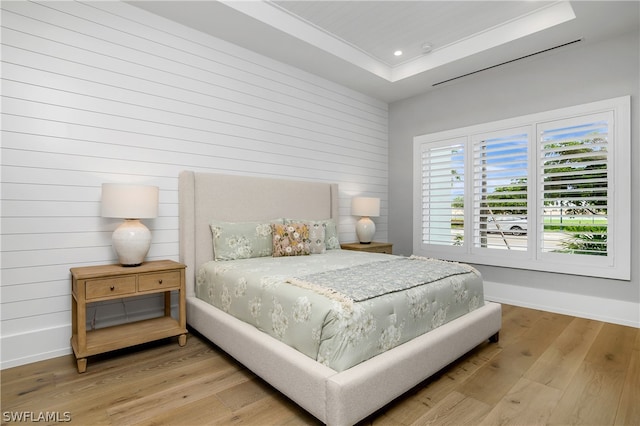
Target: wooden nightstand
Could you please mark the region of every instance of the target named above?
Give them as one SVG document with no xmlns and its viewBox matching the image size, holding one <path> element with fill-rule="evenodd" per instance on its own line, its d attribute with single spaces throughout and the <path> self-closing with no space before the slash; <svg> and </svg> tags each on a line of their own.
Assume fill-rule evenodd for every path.
<svg viewBox="0 0 640 426">
<path fill-rule="evenodd" d="M 345 243 L 341 244 L 341 248 L 346 250 L 350 250 L 370 252 L 381 253 L 392 254 L 392 243 L 378 242 L 372 242 L 368 244 L 356 243 Z"/>
<path fill-rule="evenodd" d="M 72 280 L 72 331 L 71 344 L 77 360 L 78 373 L 86 372 L 87 357 L 93 355 L 173 336 L 179 336 L 179 346 L 185 346 L 186 340 L 185 265 L 169 260 L 146 262 L 136 267 L 124 267 L 118 264 L 71 268 Z M 86 326 L 86 316 L 87 304 L 100 301 L 125 298 L 164 292 L 164 316 L 87 331 Z M 174 319 L 171 314 L 171 291 L 179 292 L 179 310 L 178 319 Z"/>
</svg>

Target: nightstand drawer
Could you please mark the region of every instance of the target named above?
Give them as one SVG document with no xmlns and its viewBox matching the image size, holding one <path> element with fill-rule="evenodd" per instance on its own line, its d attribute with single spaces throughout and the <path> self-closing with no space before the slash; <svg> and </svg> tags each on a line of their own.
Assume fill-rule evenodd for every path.
<svg viewBox="0 0 640 426">
<path fill-rule="evenodd" d="M 181 284 L 181 275 L 179 271 L 172 271 L 168 272 L 147 274 L 142 274 L 139 276 L 138 291 L 169 290 L 167 289 L 178 289 Z"/>
<path fill-rule="evenodd" d="M 86 283 L 86 290 L 85 297 L 87 300 L 120 295 L 131 294 L 136 292 L 136 275 L 124 276 L 112 278 L 89 280 Z"/>
</svg>

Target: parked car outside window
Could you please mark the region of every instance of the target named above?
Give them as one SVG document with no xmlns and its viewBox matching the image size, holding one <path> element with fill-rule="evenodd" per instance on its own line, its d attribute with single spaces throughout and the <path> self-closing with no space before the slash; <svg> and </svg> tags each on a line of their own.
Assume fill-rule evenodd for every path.
<svg viewBox="0 0 640 426">
<path fill-rule="evenodd" d="M 501 231 L 506 234 L 510 234 L 515 236 L 526 235 L 527 231 L 527 217 L 498 217 L 496 221 L 491 216 L 487 222 L 487 233 L 497 233 Z"/>
</svg>

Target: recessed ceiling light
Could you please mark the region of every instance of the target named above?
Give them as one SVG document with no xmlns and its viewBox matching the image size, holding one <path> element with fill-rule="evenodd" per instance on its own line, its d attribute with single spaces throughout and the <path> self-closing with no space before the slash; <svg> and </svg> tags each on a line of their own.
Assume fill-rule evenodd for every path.
<svg viewBox="0 0 640 426">
<path fill-rule="evenodd" d="M 396 50 L 395 52 L 394 50 L 394 55 L 396 56 L 400 56 L 404 53 L 400 50 Z"/>
</svg>

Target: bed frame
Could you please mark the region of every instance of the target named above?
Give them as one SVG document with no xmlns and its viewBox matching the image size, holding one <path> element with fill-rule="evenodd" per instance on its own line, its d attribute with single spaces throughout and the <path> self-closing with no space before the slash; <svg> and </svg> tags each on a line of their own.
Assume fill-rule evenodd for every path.
<svg viewBox="0 0 640 426">
<path fill-rule="evenodd" d="M 481 308 L 382 354 L 342 372 L 336 372 L 266 334 L 195 297 L 195 276 L 200 265 L 213 258 L 212 238 L 208 223 L 212 219 L 232 221 L 267 220 L 279 217 L 305 218 L 310 220 L 332 218 L 338 222 L 338 185 L 333 184 L 184 171 L 179 176 L 180 260 L 187 265 L 187 321 L 189 325 L 321 421 L 329 425 L 352 425 L 379 409 L 487 339 L 496 340 L 501 326 L 501 308 L 499 304 L 488 302 Z"/>
</svg>

